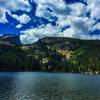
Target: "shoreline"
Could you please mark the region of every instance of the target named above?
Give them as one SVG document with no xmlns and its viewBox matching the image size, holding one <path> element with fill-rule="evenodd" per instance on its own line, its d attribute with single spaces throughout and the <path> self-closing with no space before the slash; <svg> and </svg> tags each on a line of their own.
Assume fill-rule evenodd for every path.
<svg viewBox="0 0 100 100">
<path fill-rule="evenodd" d="M 50 74 L 59 73 L 57 74 L 61 73 L 64 74 L 62 73 L 71 74 L 77 74 L 90 75 L 100 75 L 100 73 L 98 71 L 97 73 L 91 72 L 75 72 L 77 73 L 73 72 L 62 72 L 58 71 L 54 72 L 46 71 L 0 71 L 0 73 L 16 73 L 25 72 L 36 73 L 34 72 L 39 73 L 37 72 L 42 73 L 52 73 Z"/>
</svg>

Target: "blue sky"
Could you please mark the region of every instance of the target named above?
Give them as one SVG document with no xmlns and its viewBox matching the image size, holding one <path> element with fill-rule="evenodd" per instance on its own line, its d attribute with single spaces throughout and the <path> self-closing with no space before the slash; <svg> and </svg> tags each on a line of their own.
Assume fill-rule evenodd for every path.
<svg viewBox="0 0 100 100">
<path fill-rule="evenodd" d="M 67 37 L 85 39 L 100 39 L 100 0 L 0 0 L 0 34 L 19 34 L 21 42 L 25 44 L 30 43 L 32 43 L 36 41 L 40 38 L 47 37 Z"/>
</svg>

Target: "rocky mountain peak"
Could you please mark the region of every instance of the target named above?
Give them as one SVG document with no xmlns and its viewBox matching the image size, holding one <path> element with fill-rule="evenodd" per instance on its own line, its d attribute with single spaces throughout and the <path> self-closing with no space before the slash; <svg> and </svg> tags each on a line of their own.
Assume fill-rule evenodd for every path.
<svg viewBox="0 0 100 100">
<path fill-rule="evenodd" d="M 20 40 L 19 35 L 11 34 L 3 34 L 5 35 L 0 35 L 0 41 L 13 43 L 16 44 L 21 44 Z"/>
</svg>

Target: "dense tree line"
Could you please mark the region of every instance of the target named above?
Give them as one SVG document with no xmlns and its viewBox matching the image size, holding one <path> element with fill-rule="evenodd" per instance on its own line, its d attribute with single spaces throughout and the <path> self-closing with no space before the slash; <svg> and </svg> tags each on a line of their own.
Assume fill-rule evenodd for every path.
<svg viewBox="0 0 100 100">
<path fill-rule="evenodd" d="M 0 44 L 0 70 L 3 71 L 46 71 L 55 72 L 59 71 L 62 72 L 72 72 L 93 73 L 100 72 L 100 41 L 98 40 L 93 40 L 95 41 L 89 40 L 70 39 L 66 38 L 43 38 L 45 39 L 41 39 L 37 42 L 31 45 L 19 45 L 9 46 L 4 44 Z"/>
</svg>

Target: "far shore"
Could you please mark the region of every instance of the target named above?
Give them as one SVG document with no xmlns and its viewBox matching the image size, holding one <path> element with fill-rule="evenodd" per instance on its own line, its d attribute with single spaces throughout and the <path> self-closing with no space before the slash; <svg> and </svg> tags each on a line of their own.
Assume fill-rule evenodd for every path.
<svg viewBox="0 0 100 100">
<path fill-rule="evenodd" d="M 93 75 L 100 75 L 100 72 L 99 71 L 91 72 L 69 72 L 57 71 L 19 71 L 15 70 L 17 71 L 13 71 L 9 70 L 11 71 L 3 70 L 1 71 L 0 69 L 0 72 L 5 72 L 3 73 L 9 72 L 7 73 L 13 72 L 11 73 L 18 72 L 34 72 L 47 73 L 67 73 L 72 74 L 70 73 L 75 74 L 80 74 Z"/>
</svg>

